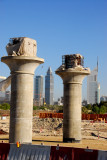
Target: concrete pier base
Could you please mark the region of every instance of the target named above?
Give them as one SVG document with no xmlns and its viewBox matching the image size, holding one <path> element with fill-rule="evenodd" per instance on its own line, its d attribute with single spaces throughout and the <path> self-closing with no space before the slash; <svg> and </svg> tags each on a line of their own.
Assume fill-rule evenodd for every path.
<svg viewBox="0 0 107 160">
<path fill-rule="evenodd" d="M 80 143 L 82 141 L 80 140 L 76 140 L 73 138 L 64 138 L 63 136 L 63 142 L 74 143 Z"/>
<path fill-rule="evenodd" d="M 32 143 L 32 123 L 33 105 L 33 78 L 34 72 L 36 68 L 39 64 L 43 63 L 45 61 L 41 58 L 36 57 L 14 56 L 7 56 L 1 58 L 1 61 L 7 64 L 11 71 L 11 100 L 10 119 L 9 140 L 9 143 L 16 143 L 17 141 L 21 143 Z"/>
<path fill-rule="evenodd" d="M 89 74 L 90 73 L 89 69 L 85 69 L 84 67 L 80 66 L 81 62 L 80 59 L 83 56 L 79 55 L 65 55 L 65 63 L 56 70 L 56 74 L 58 75 L 62 78 L 64 86 L 64 100 L 63 117 L 63 142 L 66 142 L 77 143 L 81 141 L 81 105 L 82 99 L 81 101 L 82 91 L 82 82 L 85 76 Z M 79 65 L 76 64 L 77 62 L 80 63 Z M 69 66 L 67 69 L 67 65 Z M 63 61 L 64 63 L 64 58 Z"/>
<path fill-rule="evenodd" d="M 66 77 L 68 77 L 68 81 L 67 79 L 65 83 L 64 81 L 64 108 L 63 112 L 64 117 L 63 126 L 63 139 L 64 141 L 79 142 L 81 139 L 81 85 L 82 87 L 81 81 L 79 82 L 78 83 L 75 78 L 75 82 L 74 80 L 75 76 L 73 72 L 73 75 L 71 71 L 71 75 Z M 78 81 L 80 78 L 80 81 L 82 77 L 75 75 L 78 77 Z"/>
<path fill-rule="evenodd" d="M 83 72 L 75 72 L 69 69 L 69 71 L 66 70 L 61 72 L 55 72 L 59 75 L 60 75 L 63 80 L 64 86 L 64 100 L 63 117 L 63 141 L 66 142 L 74 142 L 76 143 L 81 141 L 81 98 L 82 92 L 81 94 L 82 82 L 83 78 L 89 73 L 85 71 Z"/>
</svg>

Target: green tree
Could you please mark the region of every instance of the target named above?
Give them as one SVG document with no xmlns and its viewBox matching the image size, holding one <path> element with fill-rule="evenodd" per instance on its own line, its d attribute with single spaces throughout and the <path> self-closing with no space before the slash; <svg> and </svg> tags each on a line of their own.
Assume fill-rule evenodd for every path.
<svg viewBox="0 0 107 160">
<path fill-rule="evenodd" d="M 83 107 L 82 108 L 82 113 L 88 114 L 88 110 L 85 106 Z"/>
<path fill-rule="evenodd" d="M 6 110 L 10 110 L 10 104 L 6 103 L 3 103 L 0 107 L 1 109 Z"/>
<path fill-rule="evenodd" d="M 94 113 L 99 114 L 99 107 L 96 105 L 95 104 L 92 108 L 92 110 Z"/>
<path fill-rule="evenodd" d="M 89 110 L 92 110 L 92 106 L 93 105 L 89 104 L 85 107 Z"/>
<path fill-rule="evenodd" d="M 33 106 L 33 110 L 37 110 L 38 108 L 38 106 Z"/>
<path fill-rule="evenodd" d="M 106 106 L 102 105 L 100 108 L 99 113 L 102 114 L 106 113 Z"/>
<path fill-rule="evenodd" d="M 61 113 L 62 111 L 63 113 L 63 106 L 61 106 L 55 105 L 54 107 L 54 111 L 55 109 L 56 111 Z"/>
</svg>

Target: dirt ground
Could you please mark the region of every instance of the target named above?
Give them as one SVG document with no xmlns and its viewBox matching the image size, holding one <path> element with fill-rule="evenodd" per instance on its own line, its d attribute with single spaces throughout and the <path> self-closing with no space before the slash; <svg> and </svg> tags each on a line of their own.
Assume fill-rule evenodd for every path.
<svg viewBox="0 0 107 160">
<path fill-rule="evenodd" d="M 64 143 L 62 142 L 63 136 L 63 121 L 62 119 L 54 118 L 39 119 L 37 116 L 33 117 L 33 124 L 32 133 L 33 137 L 32 140 L 32 144 L 37 144 L 52 145 L 56 146 L 58 143 L 60 147 L 61 146 L 75 147 L 82 148 L 87 148 L 88 145 L 88 148 L 92 149 L 107 150 L 107 123 L 100 122 L 94 123 L 89 122 L 91 121 L 82 121 L 81 123 L 81 127 L 82 141 L 79 143 Z M 6 132 L 8 133 L 5 135 L 1 134 L 0 137 L 0 142 L 8 142 L 9 136 L 9 118 L 8 116 L 6 120 L 0 120 L 0 129 Z"/>
</svg>

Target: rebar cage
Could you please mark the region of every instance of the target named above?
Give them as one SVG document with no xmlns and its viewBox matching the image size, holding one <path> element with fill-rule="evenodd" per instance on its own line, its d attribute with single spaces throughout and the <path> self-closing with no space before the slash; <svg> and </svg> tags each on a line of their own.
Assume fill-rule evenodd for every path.
<svg viewBox="0 0 107 160">
<path fill-rule="evenodd" d="M 74 67 L 75 63 L 76 60 L 77 62 L 77 67 L 79 65 L 84 66 L 84 57 L 79 54 L 72 54 L 70 55 L 63 55 L 62 58 L 62 65 L 66 66 L 65 67 L 65 69 L 72 68 Z"/>
</svg>

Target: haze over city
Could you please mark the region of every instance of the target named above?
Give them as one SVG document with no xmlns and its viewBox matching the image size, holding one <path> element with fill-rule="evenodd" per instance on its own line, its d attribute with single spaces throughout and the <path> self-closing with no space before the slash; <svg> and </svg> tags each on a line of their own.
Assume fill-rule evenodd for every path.
<svg viewBox="0 0 107 160">
<path fill-rule="evenodd" d="M 69 0 L 65 1 L 63 0 L 55 1 L 57 0 L 52 1 L 46 0 L 48 1 L 33 1 L 35 0 L 27 1 L 23 0 L 15 1 L 14 0 L 8 1 L 4 0 L 0 0 L 0 57 L 7 55 L 5 47 L 9 40 L 9 38 L 16 37 L 27 37 L 35 39 L 37 42 L 37 56 L 45 59 L 45 63 L 39 66 L 35 72 L 35 76 L 37 75 L 41 75 L 45 76 L 49 66 L 51 67 L 54 75 L 54 99 L 56 100 L 63 95 L 63 83 L 60 77 L 55 74 L 55 70 L 62 64 L 62 55 L 79 53 L 84 56 L 84 66 L 89 67 L 92 71 L 96 67 L 97 63 L 97 56 L 98 58 L 98 80 L 101 86 L 100 95 L 107 95 L 107 63 L 106 64 L 107 56 L 107 49 L 106 45 L 107 41 L 107 9 L 106 11 L 107 5 L 107 1 L 105 0 L 99 1 L 101 0 L 95 1 L 92 0 L 88 1 L 83 0 L 83 1 L 76 0 L 76 1 Z M 0 76 L 9 76 L 10 72 L 8 68 L 4 63 L 0 62 Z M 83 82 L 83 99 L 86 99 L 87 89 L 86 77 Z"/>
</svg>

